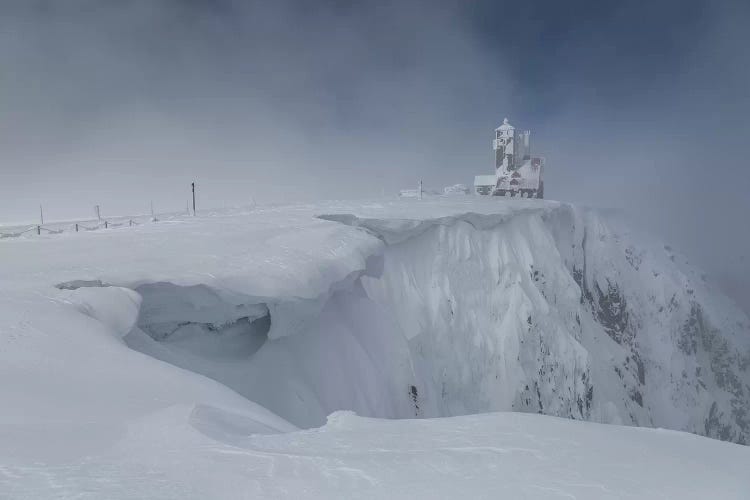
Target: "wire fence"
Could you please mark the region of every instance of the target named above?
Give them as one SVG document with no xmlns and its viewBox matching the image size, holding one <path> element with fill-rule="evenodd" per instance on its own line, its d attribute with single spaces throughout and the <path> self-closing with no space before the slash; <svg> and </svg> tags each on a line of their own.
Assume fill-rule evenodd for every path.
<svg viewBox="0 0 750 500">
<path fill-rule="evenodd" d="M 0 239 L 13 238 L 18 238 L 26 236 L 56 235 L 66 233 L 103 230 L 122 227 L 130 227 L 142 225 L 147 222 L 157 222 L 158 218 L 147 216 L 142 217 L 122 218 L 120 217 L 98 221 L 74 222 L 65 222 L 31 225 L 26 225 L 0 228 Z"/>
<path fill-rule="evenodd" d="M 0 240 L 11 238 L 34 237 L 45 235 L 57 235 L 65 233 L 74 233 L 95 231 L 126 227 L 141 226 L 162 221 L 167 222 L 183 220 L 192 216 L 189 209 L 185 211 L 164 212 L 129 216 L 125 215 L 108 217 L 99 219 L 88 219 L 80 221 L 62 221 L 34 224 L 0 225 Z M 222 214 L 226 209 L 213 209 L 204 211 L 203 215 L 209 216 Z M 234 207 L 230 209 L 234 211 L 241 209 L 254 211 L 257 206 L 254 200 L 252 206 Z M 196 215 L 195 208 L 193 208 L 192 217 Z"/>
</svg>

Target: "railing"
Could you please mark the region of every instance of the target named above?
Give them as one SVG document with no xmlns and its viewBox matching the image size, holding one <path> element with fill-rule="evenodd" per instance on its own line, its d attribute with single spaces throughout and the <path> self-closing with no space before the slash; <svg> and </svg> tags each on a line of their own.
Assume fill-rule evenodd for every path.
<svg viewBox="0 0 750 500">
<path fill-rule="evenodd" d="M 105 219 L 93 226 L 88 226 L 78 222 L 52 223 L 45 226 L 40 224 L 28 226 L 22 226 L 13 231 L 4 231 L 0 227 L 0 239 L 21 237 L 25 235 L 35 235 L 40 236 L 43 234 L 54 235 L 68 232 L 93 231 L 103 229 L 107 229 L 127 226 L 131 227 L 144 224 L 132 218 L 128 219 L 117 219 L 121 222 L 111 222 Z M 154 222 L 158 221 L 158 219 L 149 217 L 148 220 Z"/>
<path fill-rule="evenodd" d="M 164 212 L 157 214 L 149 214 L 112 216 L 99 220 L 91 218 L 76 222 L 75 220 L 52 222 L 48 222 L 44 224 L 24 224 L 0 226 L 0 239 L 26 237 L 36 237 L 44 235 L 56 235 L 64 233 L 76 233 L 86 231 L 110 230 L 110 229 L 142 226 L 163 221 L 181 221 L 195 217 L 183 211 L 175 211 L 173 212 Z M 202 216 L 219 216 L 227 209 L 214 209 L 204 211 Z M 257 204 L 253 201 L 252 206 L 243 206 L 233 207 L 231 211 L 242 210 L 256 211 Z"/>
</svg>

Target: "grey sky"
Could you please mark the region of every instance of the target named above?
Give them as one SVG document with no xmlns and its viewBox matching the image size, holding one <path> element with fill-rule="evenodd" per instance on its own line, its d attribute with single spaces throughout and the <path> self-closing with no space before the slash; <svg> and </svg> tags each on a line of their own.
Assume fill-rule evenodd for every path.
<svg viewBox="0 0 750 500">
<path fill-rule="evenodd" d="M 742 1 L 581 2 L 434 2 L 418 1 L 336 2 L 5 0 L 0 9 L 0 221 L 32 220 L 43 202 L 49 218 L 85 217 L 98 202 L 106 213 L 143 213 L 153 198 L 158 210 L 183 208 L 190 180 L 198 181 L 202 205 L 217 206 L 265 202 L 377 196 L 415 185 L 421 177 L 429 187 L 471 181 L 474 174 L 492 173 L 491 131 L 506 115 L 519 127 L 532 129 L 533 147 L 548 158 L 547 197 L 583 204 L 624 209 L 640 224 L 670 241 L 715 275 L 750 310 L 750 237 L 745 219 L 750 210 L 747 154 L 750 78 L 747 61 L 749 6 Z"/>
</svg>

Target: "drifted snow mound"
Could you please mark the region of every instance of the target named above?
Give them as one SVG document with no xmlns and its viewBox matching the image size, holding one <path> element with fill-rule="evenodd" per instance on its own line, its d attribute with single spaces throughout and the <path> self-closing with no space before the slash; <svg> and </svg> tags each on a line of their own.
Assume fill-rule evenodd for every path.
<svg viewBox="0 0 750 500">
<path fill-rule="evenodd" d="M 470 189 L 464 184 L 454 184 L 456 185 L 446 186 L 443 191 L 445 195 L 463 195 L 470 194 Z"/>
<path fill-rule="evenodd" d="M 180 286 L 166 282 L 135 287 L 143 299 L 138 324 L 124 339 L 132 348 L 215 379 L 303 428 L 319 425 L 335 410 L 352 410 L 361 415 L 399 418 L 445 416 L 500 410 L 534 412 L 595 421 L 677 429 L 741 443 L 750 441 L 750 326 L 746 317 L 670 251 L 633 245 L 625 233 L 611 229 L 596 213 L 548 203 L 545 209 L 520 209 L 500 214 L 463 212 L 444 216 L 411 218 L 375 217 L 341 213 L 320 218 L 359 229 L 381 244 L 372 244 L 361 268 L 352 269 L 316 297 L 266 296 L 199 285 Z"/>
</svg>

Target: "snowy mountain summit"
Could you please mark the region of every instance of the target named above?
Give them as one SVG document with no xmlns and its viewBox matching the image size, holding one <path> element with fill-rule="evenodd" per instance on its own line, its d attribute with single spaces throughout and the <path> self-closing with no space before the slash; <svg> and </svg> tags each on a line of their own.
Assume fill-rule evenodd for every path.
<svg viewBox="0 0 750 500">
<path fill-rule="evenodd" d="M 363 203 L 331 203 L 211 213 L 104 231 L 19 238 L 0 242 L 0 396 L 0 496 L 37 498 L 75 496 L 128 498 L 347 497 L 479 497 L 549 498 L 748 497 L 750 448 L 679 433 L 559 420 L 544 415 L 609 424 L 672 429 L 741 444 L 750 443 L 750 319 L 668 247 L 647 245 L 600 214 L 553 201 L 452 196 Z M 678 460 L 690 455 L 689 469 Z"/>
</svg>

